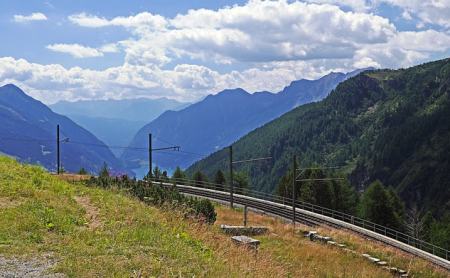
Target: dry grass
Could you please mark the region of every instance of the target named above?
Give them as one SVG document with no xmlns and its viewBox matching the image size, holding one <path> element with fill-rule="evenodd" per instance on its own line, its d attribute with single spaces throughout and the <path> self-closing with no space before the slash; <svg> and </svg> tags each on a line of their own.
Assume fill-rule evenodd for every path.
<svg viewBox="0 0 450 278">
<path fill-rule="evenodd" d="M 23 202 L 22 200 L 18 200 L 10 197 L 0 197 L 0 209 L 4 209 L 17 207 L 18 206 Z"/>
<path fill-rule="evenodd" d="M 392 277 L 390 274 L 358 255 L 354 255 L 339 248 L 318 243 L 303 237 L 301 231 L 317 230 L 319 234 L 330 236 L 336 241 L 345 244 L 360 254 L 367 253 L 386 261 L 391 265 L 407 270 L 412 277 L 450 277 L 448 272 L 425 261 L 391 247 L 360 236 L 346 230 L 339 230 L 328 227 L 311 228 L 297 223 L 295 234 L 291 224 L 276 218 L 255 213 L 249 211 L 248 225 L 263 225 L 269 227 L 270 231 L 268 235 L 256 237 L 261 240 L 261 251 L 283 263 L 287 268 L 292 276 L 313 277 Z M 224 224 L 242 225 L 243 219 L 243 212 L 233 211 L 222 206 L 217 207 L 218 216 L 217 225 Z"/>
<path fill-rule="evenodd" d="M 93 230 L 99 228 L 102 224 L 100 220 L 99 219 L 99 211 L 97 207 L 93 206 L 89 198 L 90 197 L 82 196 L 75 196 L 74 198 L 77 203 L 82 207 L 84 208 L 88 222 L 84 223 L 89 229 Z"/>
<path fill-rule="evenodd" d="M 215 225 L 206 225 L 184 217 L 182 212 L 148 206 L 122 192 L 69 184 L 49 175 L 39 168 L 21 165 L 11 160 L 0 157 L 0 198 L 10 205 L 0 208 L 0 254 L 6 257 L 34 258 L 51 253 L 58 262 L 54 270 L 70 277 L 257 277 L 391 277 L 387 273 L 357 256 L 307 240 L 292 231 L 291 226 L 271 217 L 249 213 L 249 224 L 270 226 L 270 234 L 257 237 L 262 243 L 258 253 L 233 244 L 229 237 L 219 231 L 219 224 L 241 224 L 242 213 L 217 205 L 218 219 Z M 359 238 L 349 233 L 322 228 L 320 232 L 330 234 L 340 241 L 353 241 L 355 248 L 390 258 L 406 269 L 410 261 L 412 273 L 415 277 L 446 277 L 446 273 L 437 270 L 420 260 L 413 260 L 408 256 L 386 247 Z M 85 224 L 95 222 L 102 224 L 87 230 Z"/>
<path fill-rule="evenodd" d="M 71 182 L 77 182 L 89 180 L 91 177 L 91 175 L 69 174 L 71 173 L 64 173 L 57 175 L 55 174 L 53 175 L 64 181 Z"/>
</svg>

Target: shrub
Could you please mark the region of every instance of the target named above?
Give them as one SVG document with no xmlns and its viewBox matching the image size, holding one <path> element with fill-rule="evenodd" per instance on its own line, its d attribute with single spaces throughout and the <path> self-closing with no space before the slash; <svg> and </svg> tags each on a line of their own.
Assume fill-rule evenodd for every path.
<svg viewBox="0 0 450 278">
<path fill-rule="evenodd" d="M 93 177 L 88 181 L 88 185 L 101 187 L 107 189 L 115 188 L 127 190 L 131 195 L 146 203 L 158 206 L 169 206 L 175 209 L 185 209 L 187 215 L 193 214 L 197 217 L 205 218 L 205 222 L 212 225 L 216 219 L 216 213 L 213 205 L 209 200 L 187 197 L 180 193 L 175 186 L 167 185 L 161 183 L 153 182 L 139 181 L 135 179 L 131 179 L 126 175 L 119 177 L 112 177 L 104 175 L 97 177 Z"/>
</svg>

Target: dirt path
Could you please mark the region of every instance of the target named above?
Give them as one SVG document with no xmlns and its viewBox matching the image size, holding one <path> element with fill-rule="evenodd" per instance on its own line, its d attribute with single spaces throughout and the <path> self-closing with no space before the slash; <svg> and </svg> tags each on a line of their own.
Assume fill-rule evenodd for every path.
<svg viewBox="0 0 450 278">
<path fill-rule="evenodd" d="M 13 208 L 18 206 L 22 204 L 22 201 L 18 200 L 13 200 L 9 198 L 4 197 L 0 197 L 0 209 Z"/>
<path fill-rule="evenodd" d="M 89 229 L 94 230 L 100 227 L 101 227 L 102 224 L 99 218 L 99 209 L 93 205 L 92 204 L 89 198 L 90 197 L 82 196 L 75 196 L 74 198 L 77 203 L 85 209 L 88 221 L 87 225 Z"/>
<path fill-rule="evenodd" d="M 67 277 L 63 274 L 59 273 L 51 273 L 51 269 L 56 263 L 54 259 L 47 257 L 40 259 L 32 259 L 6 258 L 0 255 L 0 278 L 5 278 L 26 277 L 35 278 L 39 277 L 48 278 L 60 278 Z"/>
</svg>

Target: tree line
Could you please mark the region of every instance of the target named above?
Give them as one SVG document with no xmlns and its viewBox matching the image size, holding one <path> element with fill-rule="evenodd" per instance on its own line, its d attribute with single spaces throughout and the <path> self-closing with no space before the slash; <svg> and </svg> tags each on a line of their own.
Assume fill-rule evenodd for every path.
<svg viewBox="0 0 450 278">
<path fill-rule="evenodd" d="M 435 219 L 430 211 L 424 211 L 416 207 L 407 208 L 392 186 L 387 186 L 378 180 L 374 181 L 363 191 L 357 192 L 347 179 L 338 174 L 332 174 L 318 167 L 296 172 L 296 179 L 295 190 L 296 201 L 304 202 L 356 216 L 380 225 L 388 227 L 444 248 L 448 250 L 450 246 L 450 213 L 444 214 L 444 221 Z M 174 183 L 181 183 L 192 186 L 227 191 L 229 190 L 229 183 L 227 177 L 222 170 L 218 169 L 211 178 L 197 169 L 190 177 L 178 166 L 170 178 L 167 172 L 155 166 L 151 174 L 147 174 L 143 179 L 148 181 Z M 99 173 L 98 178 L 93 178 L 90 183 L 105 187 L 115 186 L 124 187 L 140 187 L 139 181 L 123 176 L 119 178 L 110 177 L 108 168 L 105 164 Z M 276 195 L 291 200 L 293 195 L 293 170 L 289 169 L 280 179 L 276 188 Z M 245 191 L 251 189 L 250 180 L 247 174 L 242 171 L 236 171 L 233 175 L 234 193 L 246 193 Z M 203 212 L 208 215 L 214 215 L 209 221 L 214 221 L 215 216 L 214 207 L 210 204 L 197 204 L 193 201 L 187 201 L 199 215 Z M 164 202 L 172 198 L 179 200 L 181 194 L 165 195 L 159 191 L 143 193 L 141 188 L 137 196 L 143 199 L 145 194 L 154 194 L 153 199 Z M 340 179 L 324 180 L 325 178 L 339 177 Z M 81 169 L 80 174 L 86 173 Z M 294 169 L 298 168 L 297 163 Z"/>
<path fill-rule="evenodd" d="M 407 208 L 393 187 L 384 185 L 381 181 L 377 180 L 371 183 L 364 191 L 358 192 L 350 183 L 346 177 L 342 178 L 339 174 L 330 175 L 327 171 L 319 168 L 310 168 L 297 173 L 297 179 L 302 181 L 297 181 L 295 188 L 296 200 L 346 213 L 401 232 L 444 248 L 448 250 L 450 246 L 450 212 L 444 216 L 446 221 L 436 220 L 430 211 L 424 211 L 415 207 Z M 197 169 L 190 178 L 178 166 L 172 177 L 173 180 L 185 180 L 193 186 L 223 190 L 228 190 L 228 181 L 223 171 L 217 170 L 212 178 L 210 178 Z M 280 179 L 276 188 L 276 194 L 283 198 L 292 200 L 293 178 L 293 173 L 291 168 Z M 243 194 L 246 189 L 251 189 L 248 175 L 240 171 L 234 174 L 234 192 Z M 338 176 L 340 179 L 322 180 L 324 179 Z"/>
</svg>

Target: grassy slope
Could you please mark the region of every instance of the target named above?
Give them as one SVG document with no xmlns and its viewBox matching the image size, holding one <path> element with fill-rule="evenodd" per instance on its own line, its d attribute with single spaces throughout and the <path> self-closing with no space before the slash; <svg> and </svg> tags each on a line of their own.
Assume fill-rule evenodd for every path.
<svg viewBox="0 0 450 278">
<path fill-rule="evenodd" d="M 21 165 L 7 158 L 0 157 L 0 255 L 9 256 L 42 257 L 42 254 L 52 254 L 58 261 L 55 271 L 65 273 L 69 276 L 114 276 L 118 277 L 143 276 L 216 276 L 237 277 L 245 276 L 266 277 L 283 276 L 308 277 L 390 277 L 387 273 L 358 257 L 294 236 L 289 226 L 271 218 L 250 214 L 250 220 L 271 225 L 272 233 L 261 237 L 262 247 L 257 256 L 232 244 L 228 237 L 218 232 L 218 226 L 209 226 L 183 218 L 181 214 L 168 210 L 163 211 L 143 204 L 121 192 L 115 192 L 69 184 L 49 175 L 40 168 Z M 416 275 L 444 277 L 442 273 L 420 260 L 414 260 L 381 247 L 371 244 L 372 252 L 394 258 L 397 265 L 407 268 L 409 264 Z M 74 200 L 75 196 L 84 196 L 97 210 L 100 227 L 93 229 L 85 224 L 92 220 L 87 218 L 88 212 Z M 218 207 L 218 224 L 238 222 L 241 216 L 238 212 Z M 358 248 L 363 248 L 367 243 L 355 241 Z M 337 238 L 346 236 L 337 234 Z"/>
</svg>

